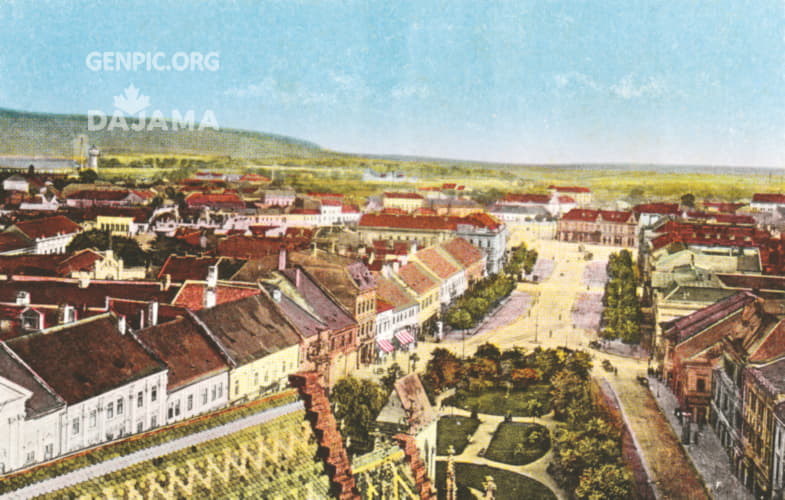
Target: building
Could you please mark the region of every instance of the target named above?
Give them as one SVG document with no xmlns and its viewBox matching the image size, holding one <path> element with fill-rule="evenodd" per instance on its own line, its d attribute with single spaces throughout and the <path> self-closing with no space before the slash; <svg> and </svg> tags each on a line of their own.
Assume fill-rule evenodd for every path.
<svg viewBox="0 0 785 500">
<path fill-rule="evenodd" d="M 382 324 L 382 328 L 378 329 L 376 343 L 382 357 L 399 350 L 408 351 L 414 347 L 414 342 L 419 326 L 419 304 L 415 295 L 411 293 L 401 284 L 390 276 L 389 268 L 383 268 L 387 275 L 380 273 L 373 273 L 377 283 L 377 294 L 378 300 L 392 307 L 391 313 L 385 315 L 380 319 L 377 315 L 377 324 L 386 317 L 390 317 L 390 325 Z M 385 311 L 386 306 L 382 306 Z"/>
<path fill-rule="evenodd" d="M 185 419 L 224 407 L 228 404 L 230 360 L 218 346 L 200 326 L 190 313 L 185 316 L 140 330 L 136 335 L 141 343 L 168 367 L 167 388 L 167 423 Z"/>
<path fill-rule="evenodd" d="M 633 212 L 580 209 L 574 209 L 567 213 L 558 221 L 557 232 L 557 239 L 563 241 L 629 247 L 635 247 L 637 243 L 636 232 L 637 220 Z"/>
<path fill-rule="evenodd" d="M 426 271 L 441 281 L 439 302 L 444 308 L 454 301 L 454 300 L 465 292 L 468 286 L 465 272 L 461 265 L 457 262 L 446 252 L 439 251 L 440 246 L 434 246 L 417 251 L 413 256 L 413 260 L 422 264 Z"/>
<path fill-rule="evenodd" d="M 246 208 L 245 203 L 240 196 L 235 193 L 230 192 L 222 193 L 211 193 L 193 192 L 185 198 L 185 202 L 189 209 L 199 209 L 208 208 L 217 211 L 225 211 L 242 210 Z"/>
<path fill-rule="evenodd" d="M 589 188 L 574 186 L 560 186 L 551 185 L 548 188 L 551 193 L 572 198 L 576 201 L 579 207 L 586 207 L 591 205 L 592 201 L 592 194 Z"/>
<path fill-rule="evenodd" d="M 129 237 L 148 232 L 153 212 L 152 209 L 140 207 L 132 208 L 119 208 L 107 207 L 97 209 L 85 215 L 91 217 L 95 217 L 95 227 L 100 230 L 109 231 L 112 235 Z"/>
<path fill-rule="evenodd" d="M 254 399 L 263 394 L 280 391 L 288 385 L 288 376 L 298 371 L 300 366 L 300 345 L 302 338 L 277 305 L 267 294 L 263 293 L 197 311 L 193 316 L 196 322 L 217 344 L 228 360 L 230 366 L 228 399 L 231 404 L 244 400 Z"/>
<path fill-rule="evenodd" d="M 422 266 L 414 261 L 400 267 L 396 272 L 389 273 L 389 277 L 398 280 L 418 301 L 417 334 L 413 340 L 418 338 L 423 339 L 425 335 L 439 334 L 436 322 L 440 314 L 440 304 L 441 280 L 427 272 Z M 389 271 L 390 267 L 385 268 Z"/>
<path fill-rule="evenodd" d="M 125 319 L 110 312 L 39 332 L 32 333 L 5 341 L 8 348 L 66 403 L 60 425 L 53 427 L 53 434 L 60 438 L 60 453 L 67 453 L 154 428 L 165 423 L 167 372 L 166 366 L 148 351 L 127 331 Z"/>
<path fill-rule="evenodd" d="M 485 277 L 485 256 L 481 251 L 466 240 L 462 238 L 458 237 L 441 244 L 438 248 L 449 255 L 454 261 L 460 264 L 463 268 L 467 285 L 470 285 L 479 281 Z"/>
<path fill-rule="evenodd" d="M 774 212 L 781 208 L 785 208 L 785 195 L 776 193 L 755 193 L 750 204 L 750 208 L 757 211 L 766 212 Z"/>
<path fill-rule="evenodd" d="M 6 232 L 18 234 L 30 241 L 33 247 L 31 253 L 40 254 L 56 254 L 65 253 L 66 248 L 71 241 L 82 229 L 79 225 L 64 216 L 60 215 L 18 222 L 7 229 Z"/>
<path fill-rule="evenodd" d="M 398 192 L 385 192 L 382 197 L 382 205 L 384 209 L 399 209 L 405 212 L 410 213 L 420 208 L 424 207 L 424 197 L 416 193 Z"/>
</svg>

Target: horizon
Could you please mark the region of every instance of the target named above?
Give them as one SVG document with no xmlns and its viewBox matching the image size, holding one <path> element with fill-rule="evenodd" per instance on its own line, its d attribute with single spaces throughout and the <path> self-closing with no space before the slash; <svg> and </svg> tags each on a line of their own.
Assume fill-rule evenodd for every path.
<svg viewBox="0 0 785 500">
<path fill-rule="evenodd" d="M 0 19 L 14 20 L 0 36 L 1 107 L 24 112 L 84 115 L 95 109 L 110 114 L 131 84 L 140 90 L 140 100 L 124 109 L 132 116 L 139 108 L 161 110 L 167 118 L 172 110 L 214 111 L 219 128 L 263 132 L 312 142 L 327 150 L 356 155 L 520 165 L 649 165 L 727 168 L 781 168 L 785 163 L 785 89 L 782 84 L 785 20 L 779 3 L 765 1 L 743 6 L 727 0 L 712 2 L 609 1 L 600 6 L 568 1 L 506 3 L 489 1 L 480 12 L 472 2 L 454 2 L 443 12 L 436 2 L 369 5 L 358 0 L 338 2 L 208 2 L 185 6 L 170 2 L 151 9 L 138 1 L 120 9 L 108 2 L 67 2 L 53 0 L 43 3 L 11 2 L 0 6 Z M 207 70 L 151 71 L 150 55 L 196 53 Z M 136 72 L 122 65 L 125 54 L 148 55 Z"/>
</svg>

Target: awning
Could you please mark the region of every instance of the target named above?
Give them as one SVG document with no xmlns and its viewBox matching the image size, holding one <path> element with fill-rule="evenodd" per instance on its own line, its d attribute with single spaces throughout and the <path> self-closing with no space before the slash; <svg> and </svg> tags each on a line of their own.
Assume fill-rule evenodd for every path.
<svg viewBox="0 0 785 500">
<path fill-rule="evenodd" d="M 397 338 L 401 345 L 405 345 L 415 341 L 413 340 L 415 340 L 411 333 L 407 331 L 402 331 L 395 334 L 396 340 Z"/>
<path fill-rule="evenodd" d="M 389 340 L 380 339 L 376 341 L 378 345 L 381 350 L 387 353 L 394 351 L 394 347 Z"/>
</svg>

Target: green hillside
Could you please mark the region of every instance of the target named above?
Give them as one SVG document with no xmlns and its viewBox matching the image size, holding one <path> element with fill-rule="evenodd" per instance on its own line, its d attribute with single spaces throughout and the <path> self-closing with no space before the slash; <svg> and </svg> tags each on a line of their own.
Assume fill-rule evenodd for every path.
<svg viewBox="0 0 785 500">
<path fill-rule="evenodd" d="M 308 158 L 328 156 L 332 154 L 311 143 L 279 135 L 229 129 L 213 130 L 169 130 L 135 131 L 113 130 L 87 131 L 87 116 L 23 112 L 0 109 L 0 155 L 41 156 L 69 157 L 77 155 L 81 138 L 85 144 L 97 144 L 104 155 L 165 154 L 190 155 L 227 156 L 254 159 L 278 157 L 299 157 Z"/>
</svg>

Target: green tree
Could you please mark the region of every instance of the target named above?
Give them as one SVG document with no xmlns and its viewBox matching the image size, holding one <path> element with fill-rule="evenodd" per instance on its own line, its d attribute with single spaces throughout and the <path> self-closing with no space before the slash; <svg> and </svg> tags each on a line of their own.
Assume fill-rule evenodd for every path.
<svg viewBox="0 0 785 500">
<path fill-rule="evenodd" d="M 495 362 L 500 362 L 502 354 L 498 346 L 497 345 L 487 342 L 477 347 L 474 356 L 476 358 L 482 358 L 492 360 Z"/>
<path fill-rule="evenodd" d="M 467 329 L 473 326 L 474 322 L 471 314 L 467 310 L 462 307 L 452 307 L 446 315 L 446 321 L 452 328 L 461 329 Z"/>
<path fill-rule="evenodd" d="M 462 364 L 460 359 L 448 349 L 440 348 L 436 348 L 431 353 L 431 359 L 427 362 L 424 378 L 426 382 L 426 387 L 431 387 L 435 393 L 439 393 L 448 388 L 455 387 L 457 382 L 460 378 Z"/>
<path fill-rule="evenodd" d="M 84 169 L 79 172 L 79 182 L 87 184 L 94 183 L 98 178 L 98 174 L 94 170 L 90 169 Z"/>
<path fill-rule="evenodd" d="M 628 471 L 619 465 L 613 464 L 604 464 L 602 466 L 585 470 L 580 477 L 579 483 L 575 491 L 575 495 L 577 499 L 586 500 L 625 500 L 632 497 L 632 490 L 631 477 Z"/>
<path fill-rule="evenodd" d="M 567 420 L 569 415 L 568 409 L 577 406 L 582 406 L 591 407 L 591 403 L 587 383 L 583 380 L 576 373 L 566 370 L 561 370 L 552 378 L 551 401 L 555 419 L 563 421 Z"/>
<path fill-rule="evenodd" d="M 374 440 L 371 436 L 375 428 L 375 420 L 386 402 L 387 396 L 384 389 L 380 384 L 368 379 L 359 379 L 349 376 L 338 380 L 331 390 L 330 401 L 335 405 L 334 414 L 337 421 L 342 423 L 344 436 L 351 438 L 351 452 L 362 453 L 372 450 Z"/>
<path fill-rule="evenodd" d="M 681 196 L 681 204 L 685 207 L 694 208 L 695 206 L 695 198 L 694 194 L 690 193 L 688 193 Z"/>
<path fill-rule="evenodd" d="M 112 236 L 109 231 L 97 229 L 83 232 L 74 237 L 65 250 L 70 253 L 89 248 L 101 251 L 107 250 L 111 248 L 116 255 L 123 260 L 124 264 L 128 266 L 142 266 L 146 264 L 147 260 L 147 255 L 141 248 L 136 240 L 122 236 Z"/>
<path fill-rule="evenodd" d="M 386 373 L 380 380 L 380 382 L 387 392 L 388 395 L 394 388 L 394 383 L 400 378 L 404 376 L 404 372 L 398 363 L 394 362 L 393 364 L 388 367 Z"/>
</svg>

